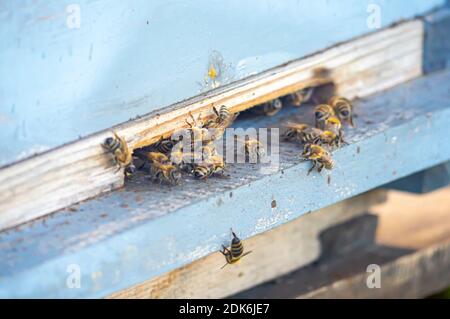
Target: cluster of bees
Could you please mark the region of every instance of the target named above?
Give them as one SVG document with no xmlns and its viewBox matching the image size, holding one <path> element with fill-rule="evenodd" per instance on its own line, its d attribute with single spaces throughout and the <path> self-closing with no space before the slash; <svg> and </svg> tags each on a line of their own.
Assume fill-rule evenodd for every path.
<svg viewBox="0 0 450 319">
<path fill-rule="evenodd" d="M 284 134 L 284 139 L 296 141 L 303 145 L 302 159 L 311 161 L 314 164 L 308 172 L 309 175 L 313 169 L 317 168 L 318 172 L 321 172 L 323 168 L 330 170 L 333 168 L 334 164 L 331 154 L 332 149 L 340 147 L 343 144 L 347 144 L 344 139 L 342 125 L 342 123 L 348 124 L 354 127 L 352 105 L 349 100 L 343 97 L 335 96 L 330 99 L 327 104 L 320 104 L 316 106 L 314 110 L 315 122 L 315 127 L 304 123 L 297 123 L 289 122 L 285 124 L 286 130 Z"/>
<path fill-rule="evenodd" d="M 146 171 L 150 180 L 159 183 L 178 184 L 182 177 L 182 172 L 190 174 L 197 179 L 205 179 L 213 175 L 223 174 L 225 170 L 225 161 L 216 148 L 214 142 L 223 137 L 226 128 L 232 124 L 238 115 L 230 113 L 226 106 L 222 106 L 218 109 L 213 108 L 214 116 L 204 122 L 197 120 L 190 114 L 192 122 L 186 121 L 188 128 L 178 130 L 169 138 L 161 139 L 156 143 L 144 148 L 131 152 L 124 139 L 113 132 L 114 136 L 106 138 L 102 145 L 108 152 L 112 154 L 119 169 L 124 168 L 126 176 L 130 176 L 137 170 Z M 334 164 L 331 154 L 332 150 L 346 143 L 343 134 L 342 123 L 350 125 L 354 128 L 352 105 L 345 97 L 334 96 L 325 104 L 319 104 L 314 108 L 315 126 L 304 123 L 297 123 L 291 122 L 285 123 L 284 140 L 298 142 L 303 146 L 302 159 L 311 161 L 313 165 L 308 172 L 309 175 L 315 167 L 320 173 L 323 168 L 331 170 Z M 244 246 L 235 233 L 231 230 L 232 238 L 229 249 L 222 245 L 220 252 L 224 255 L 226 263 L 222 268 L 230 264 L 234 264 L 252 251 L 244 252 Z M 273 116 L 283 107 L 282 99 L 276 99 L 252 108 L 252 113 Z M 262 145 L 258 140 L 246 139 L 243 142 L 246 157 L 262 157 L 265 153 Z M 291 104 L 298 106 L 311 99 L 313 88 L 308 88 L 283 97 Z"/>
<path fill-rule="evenodd" d="M 238 115 L 230 112 L 226 106 L 222 105 L 219 109 L 213 108 L 214 117 L 204 122 L 199 119 L 195 120 L 191 113 L 191 122 L 185 121 L 189 127 L 175 131 L 170 138 L 161 139 L 156 143 L 142 149 L 130 152 L 125 141 L 114 132 L 114 137 L 107 138 L 102 145 L 109 152 L 114 155 L 115 161 L 120 168 L 125 168 L 125 176 L 130 176 L 137 170 L 147 171 L 149 180 L 157 183 L 178 184 L 182 177 L 182 172 L 189 174 L 200 180 L 205 179 L 213 175 L 223 175 L 225 170 L 225 162 L 214 142 L 223 138 L 226 128 L 232 124 Z M 265 152 L 263 146 L 258 140 L 246 139 L 242 143 L 246 157 L 261 157 Z"/>
<path fill-rule="evenodd" d="M 270 101 L 256 106 L 250 109 L 249 112 L 256 115 L 260 115 L 273 116 L 279 112 L 282 108 L 285 103 L 298 107 L 307 102 L 311 100 L 314 92 L 314 88 L 313 87 L 309 88 L 306 88 L 287 95 L 283 97 L 274 99 Z"/>
</svg>

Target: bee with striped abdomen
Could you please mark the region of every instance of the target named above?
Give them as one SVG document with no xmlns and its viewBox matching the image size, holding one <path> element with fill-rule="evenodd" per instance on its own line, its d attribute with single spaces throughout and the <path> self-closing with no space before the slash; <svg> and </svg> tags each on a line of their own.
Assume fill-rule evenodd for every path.
<svg viewBox="0 0 450 319">
<path fill-rule="evenodd" d="M 275 99 L 265 103 L 260 104 L 250 109 L 249 111 L 254 114 L 258 115 L 262 115 L 273 116 L 281 110 L 283 106 L 281 99 L 277 98 Z"/>
<path fill-rule="evenodd" d="M 177 167 L 173 164 L 165 154 L 157 152 L 150 152 L 146 155 L 150 163 L 149 176 L 151 180 L 161 183 L 165 182 L 171 184 L 178 184 L 181 179 L 181 174 Z"/>
<path fill-rule="evenodd" d="M 263 145 L 259 140 L 250 138 L 246 139 L 239 137 L 235 134 L 235 138 L 238 143 L 238 148 L 241 144 L 242 145 L 244 153 L 245 153 L 246 159 L 252 161 L 256 161 L 260 158 L 261 158 L 266 155 L 265 149 Z"/>
<path fill-rule="evenodd" d="M 353 120 L 353 107 L 350 101 L 347 99 L 343 97 L 336 96 L 331 98 L 329 102 L 330 106 L 332 106 L 335 111 L 335 112 L 342 122 L 350 124 L 353 127 L 355 127 Z"/>
<path fill-rule="evenodd" d="M 215 118 L 208 121 L 207 122 L 204 126 L 205 128 L 212 129 L 214 128 L 219 129 L 224 129 L 230 126 L 238 116 L 238 113 L 234 114 L 230 112 L 228 108 L 224 105 L 222 105 L 218 110 L 214 107 L 213 106 L 213 110 L 215 114 Z"/>
<path fill-rule="evenodd" d="M 205 142 L 213 140 L 209 133 L 208 129 L 205 128 L 198 124 L 191 113 L 189 113 L 193 121 L 192 122 L 186 121 L 187 125 L 189 125 L 189 128 L 182 128 L 177 130 L 172 134 L 171 139 L 172 141 L 177 143 L 182 141 L 182 143 L 186 149 L 190 143 L 191 147 L 201 145 Z"/>
<path fill-rule="evenodd" d="M 293 123 L 289 122 L 284 125 L 287 129 L 284 134 L 284 140 L 295 140 L 303 144 L 309 144 L 307 143 L 318 144 L 323 144 L 333 146 L 338 140 L 338 136 L 334 133 L 328 130 L 324 131 L 318 128 L 313 127 L 307 124 L 301 123 Z"/>
<path fill-rule="evenodd" d="M 132 153 L 129 149 L 125 139 L 117 135 L 116 132 L 113 132 L 114 137 L 110 137 L 106 138 L 102 146 L 110 153 L 114 155 L 115 162 L 119 165 L 118 171 L 121 168 L 126 168 L 131 165 L 132 161 Z"/>
<path fill-rule="evenodd" d="M 315 144 L 306 144 L 303 151 L 301 155 L 304 160 L 310 160 L 314 165 L 308 170 L 308 176 L 316 166 L 319 173 L 324 169 L 330 170 L 334 167 L 334 162 L 331 157 L 331 154 L 326 150 L 320 146 Z"/>
<path fill-rule="evenodd" d="M 315 126 L 323 130 L 325 125 L 325 121 L 330 117 L 335 115 L 334 109 L 329 105 L 327 104 L 320 104 L 315 107 L 314 113 L 315 117 Z"/>
<path fill-rule="evenodd" d="M 335 146 L 340 147 L 342 143 L 343 144 L 348 144 L 344 139 L 341 121 L 339 119 L 337 116 L 331 116 L 326 120 L 324 125 L 324 129 L 333 133 L 337 136 L 337 138 L 334 144 Z"/>
<path fill-rule="evenodd" d="M 225 256 L 226 262 L 226 264 L 221 268 L 223 268 L 229 264 L 234 264 L 241 260 L 243 257 L 251 253 L 253 251 L 245 252 L 244 254 L 244 247 L 241 240 L 239 239 L 232 229 L 231 231 L 233 238 L 231 242 L 231 245 L 230 249 L 229 249 L 223 245 L 222 246 L 223 250 L 219 251 Z"/>
<path fill-rule="evenodd" d="M 309 87 L 311 88 L 306 88 L 287 95 L 286 98 L 287 102 L 295 106 L 299 107 L 303 103 L 305 103 L 309 101 L 313 95 L 314 89 L 313 87 Z"/>
<path fill-rule="evenodd" d="M 209 159 L 203 161 L 199 164 L 194 167 L 193 173 L 194 177 L 198 179 L 205 179 L 215 174 L 223 174 L 225 169 L 225 164 L 223 158 L 219 155 L 215 155 L 208 158 Z"/>
<path fill-rule="evenodd" d="M 153 152 L 160 152 L 165 154 L 169 154 L 174 146 L 174 142 L 170 139 L 165 139 L 161 138 L 160 140 L 149 147 L 149 150 Z"/>
</svg>

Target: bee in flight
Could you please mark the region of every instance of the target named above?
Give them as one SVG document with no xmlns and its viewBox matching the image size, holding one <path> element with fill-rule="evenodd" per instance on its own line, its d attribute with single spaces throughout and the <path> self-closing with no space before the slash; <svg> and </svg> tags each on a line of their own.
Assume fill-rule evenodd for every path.
<svg viewBox="0 0 450 319">
<path fill-rule="evenodd" d="M 287 95 L 286 98 L 287 102 L 295 106 L 299 107 L 303 103 L 305 103 L 309 101 L 313 95 L 314 89 L 313 87 L 309 87 L 311 88 L 306 88 Z"/>
<path fill-rule="evenodd" d="M 325 129 L 325 121 L 332 116 L 336 116 L 334 110 L 330 105 L 326 104 L 320 104 L 315 107 L 314 111 L 315 119 L 315 126 L 323 130 Z"/>
<path fill-rule="evenodd" d="M 221 266 L 222 269 L 229 264 L 234 264 L 241 260 L 241 258 L 251 253 L 253 251 L 245 252 L 244 254 L 244 247 L 241 240 L 239 239 L 232 229 L 231 231 L 233 238 L 231 242 L 231 245 L 230 249 L 229 249 L 223 245 L 222 246 L 223 250 L 220 251 L 225 257 L 227 263 L 222 267 Z"/>
<path fill-rule="evenodd" d="M 158 152 L 147 152 L 147 158 L 150 163 L 150 172 L 149 176 L 151 180 L 161 183 L 165 182 L 171 184 L 179 184 L 181 177 L 181 173 L 178 169 L 170 160 L 165 154 Z"/>
<path fill-rule="evenodd" d="M 257 115 L 262 115 L 273 116 L 279 112 L 282 109 L 283 105 L 281 99 L 277 98 L 275 99 L 265 103 L 260 104 L 250 109 L 250 112 Z"/>
<path fill-rule="evenodd" d="M 352 111 L 353 107 L 350 101 L 347 99 L 343 97 L 335 96 L 330 99 L 329 104 L 334 110 L 335 112 L 342 122 L 350 124 L 353 127 L 355 127 L 353 120 L 353 113 Z"/>
<path fill-rule="evenodd" d="M 323 168 L 330 170 L 334 167 L 334 162 L 331 157 L 331 154 L 326 150 L 320 146 L 315 144 L 306 144 L 303 151 L 301 155 L 304 160 L 308 160 L 312 161 L 313 165 L 308 172 L 308 176 L 313 169 L 317 167 L 319 174 Z"/>
<path fill-rule="evenodd" d="M 114 161 L 119 165 L 118 171 L 122 168 L 126 169 L 132 166 L 132 155 L 124 138 L 118 136 L 116 132 L 113 132 L 114 137 L 110 137 L 106 138 L 102 146 L 110 153 L 114 155 Z M 130 168 L 130 172 L 133 170 Z"/>
</svg>

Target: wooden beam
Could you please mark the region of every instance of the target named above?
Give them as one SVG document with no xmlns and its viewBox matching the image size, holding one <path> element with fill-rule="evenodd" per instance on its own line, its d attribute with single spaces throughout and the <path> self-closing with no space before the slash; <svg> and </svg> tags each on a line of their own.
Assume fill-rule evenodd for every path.
<svg viewBox="0 0 450 319">
<path fill-rule="evenodd" d="M 234 112 L 239 112 L 254 105 L 302 88 L 330 82 L 336 83 L 338 92 L 350 98 L 361 97 L 383 90 L 421 75 L 423 31 L 422 21 L 414 20 L 347 42 L 309 57 L 280 66 L 263 73 L 204 94 L 113 128 L 119 135 L 124 136 L 132 149 L 153 143 L 162 136 L 168 136 L 174 129 L 185 125 L 188 112 L 210 116 L 212 106 L 225 104 Z M 28 159 L 0 169 L 0 229 L 8 228 L 55 211 L 86 199 L 123 186 L 123 171 L 117 171 L 113 162 L 100 145 L 111 132 L 104 131 Z M 329 70 L 329 77 L 317 77 L 318 71 Z"/>
<path fill-rule="evenodd" d="M 450 286 L 450 226 L 450 187 L 425 195 L 415 195 L 394 191 L 389 191 L 387 201 L 380 205 L 373 206 L 370 214 L 359 216 L 351 221 L 328 229 L 321 234 L 322 255 L 314 262 L 272 282 L 264 284 L 240 293 L 234 296 L 238 298 L 422 298 L 442 290 Z M 380 288 L 369 288 L 366 283 L 372 272 L 366 271 L 369 265 L 379 265 L 380 275 Z"/>
<path fill-rule="evenodd" d="M 450 72 L 441 72 L 417 79 L 362 100 L 355 101 L 357 128 L 344 127 L 345 135 L 349 144 L 335 150 L 332 155 L 335 162 L 333 170 L 306 174 L 312 164 L 299 160 L 300 145 L 293 143 L 280 143 L 278 165 L 229 163 L 225 178 L 211 178 L 205 181 L 183 176 L 182 184 L 172 187 L 150 183 L 141 173 L 128 180 L 124 188 L 73 206 L 53 214 L 0 233 L 0 269 L 8 276 L 2 277 L 0 296 L 57 297 L 103 297 L 186 265 L 220 249 L 221 244 L 229 243 L 231 226 L 243 240 L 265 232 L 308 213 L 334 204 L 418 171 L 450 160 L 450 150 L 445 139 L 438 137 L 450 135 L 450 112 L 449 95 Z M 300 108 L 285 108 L 274 117 L 242 118 L 235 122 L 236 127 L 253 129 L 282 126 L 286 120 L 313 121 L 313 107 L 307 105 Z M 67 266 L 73 263 L 80 265 L 83 283 L 79 289 L 66 289 Z M 416 145 L 427 145 L 425 151 Z"/>
<path fill-rule="evenodd" d="M 320 252 L 320 244 L 318 240 L 318 234 L 325 229 L 363 213 L 371 206 L 385 200 L 385 192 L 380 190 L 367 193 L 320 210 L 264 233 L 250 238 L 245 241 L 245 249 L 252 250 L 251 254 L 245 257 L 239 265 L 220 270 L 224 263 L 223 255 L 218 252 L 209 255 L 183 267 L 130 288 L 110 295 L 109 298 L 221 298 L 227 296 L 289 272 L 316 259 Z"/>
</svg>

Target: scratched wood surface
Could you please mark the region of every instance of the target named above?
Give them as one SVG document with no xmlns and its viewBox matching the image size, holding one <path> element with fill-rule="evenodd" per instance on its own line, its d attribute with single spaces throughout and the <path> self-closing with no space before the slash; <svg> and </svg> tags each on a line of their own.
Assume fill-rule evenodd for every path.
<svg viewBox="0 0 450 319">
<path fill-rule="evenodd" d="M 208 116 L 212 114 L 212 106 L 225 104 L 234 112 L 241 111 L 256 104 L 304 87 L 326 83 L 332 81 L 336 83 L 338 92 L 350 98 L 361 97 L 383 90 L 421 75 L 422 56 L 423 24 L 418 20 L 399 24 L 394 27 L 353 40 L 312 56 L 280 66 L 263 73 L 218 89 L 118 126 L 113 129 L 125 138 L 132 149 L 157 141 L 162 135 L 168 136 L 175 128 L 184 127 L 188 112 L 198 115 Z M 116 170 L 113 162 L 100 145 L 111 132 L 104 131 L 18 163 L 0 169 L 0 229 L 8 228 L 68 206 L 75 203 L 119 187 L 123 186 L 123 172 Z M 326 68 L 332 73 L 326 78 L 314 76 L 319 68 Z"/>
<path fill-rule="evenodd" d="M 318 234 L 325 229 L 365 212 L 373 205 L 384 201 L 386 192 L 379 190 L 370 192 L 336 204 L 300 218 L 262 234 L 247 239 L 244 243 L 246 251 L 253 251 L 238 264 L 219 270 L 224 264 L 224 256 L 218 252 L 209 255 L 183 267 L 130 288 L 111 295 L 108 298 L 222 298 L 287 273 L 316 259 L 320 253 L 320 244 L 318 238 Z"/>
<path fill-rule="evenodd" d="M 450 187 L 425 195 L 414 195 L 390 190 L 387 202 L 372 207 L 370 215 L 358 216 L 353 223 L 342 224 L 339 228 L 329 230 L 326 236 L 322 235 L 322 250 L 329 245 L 325 237 L 340 243 L 334 247 L 340 250 L 340 255 L 328 249 L 320 259 L 287 275 L 234 296 L 238 298 L 422 298 L 447 288 L 450 284 Z M 369 264 L 380 265 L 380 288 L 370 290 L 365 283 L 370 274 L 366 271 Z M 351 248 L 342 253 L 346 246 Z M 341 234 L 347 231 L 351 236 Z M 358 246 L 351 242 L 359 242 Z"/>
<path fill-rule="evenodd" d="M 103 297 L 181 267 L 218 250 L 222 244 L 229 241 L 231 226 L 244 239 L 272 229 L 309 212 L 320 209 L 410 174 L 450 160 L 450 151 L 446 140 L 438 137 L 450 134 L 449 73 L 445 71 L 414 80 L 355 103 L 357 129 L 345 128 L 345 134 L 349 144 L 335 151 L 333 155 L 336 165 L 333 171 L 306 175 L 311 164 L 299 161 L 299 146 L 293 143 L 281 143 L 280 148 L 279 167 L 274 169 L 266 164 L 229 164 L 227 178 L 212 178 L 206 181 L 196 181 L 186 177 L 180 186 L 168 187 L 155 185 L 138 176 L 126 183 L 124 188 L 68 208 L 26 224 L 0 233 L 0 268 L 2 280 L 0 296 L 14 296 Z M 313 117 L 311 105 L 297 109 L 287 107 L 274 117 L 243 118 L 235 122 L 235 127 L 280 127 L 285 120 L 311 121 Z M 66 267 L 72 263 L 79 265 L 82 270 L 83 285 L 78 289 L 65 289 Z M 47 279 L 44 286 L 39 279 L 42 275 Z"/>
<path fill-rule="evenodd" d="M 0 69 L 5 76 L 0 77 L 1 106 L 0 111 L 0 167 L 5 165 L 88 135 L 207 91 L 219 84 L 224 85 L 247 77 L 348 40 L 424 14 L 444 4 L 446 0 L 343 0 L 339 1 L 319 0 L 289 0 L 285 1 L 259 0 L 236 1 L 202 0 L 186 3 L 162 0 L 134 0 L 128 3 L 117 1 L 112 3 L 108 0 L 78 0 L 70 3 L 57 0 L 0 1 Z M 207 75 L 212 63 L 218 72 L 214 81 Z"/>
</svg>

